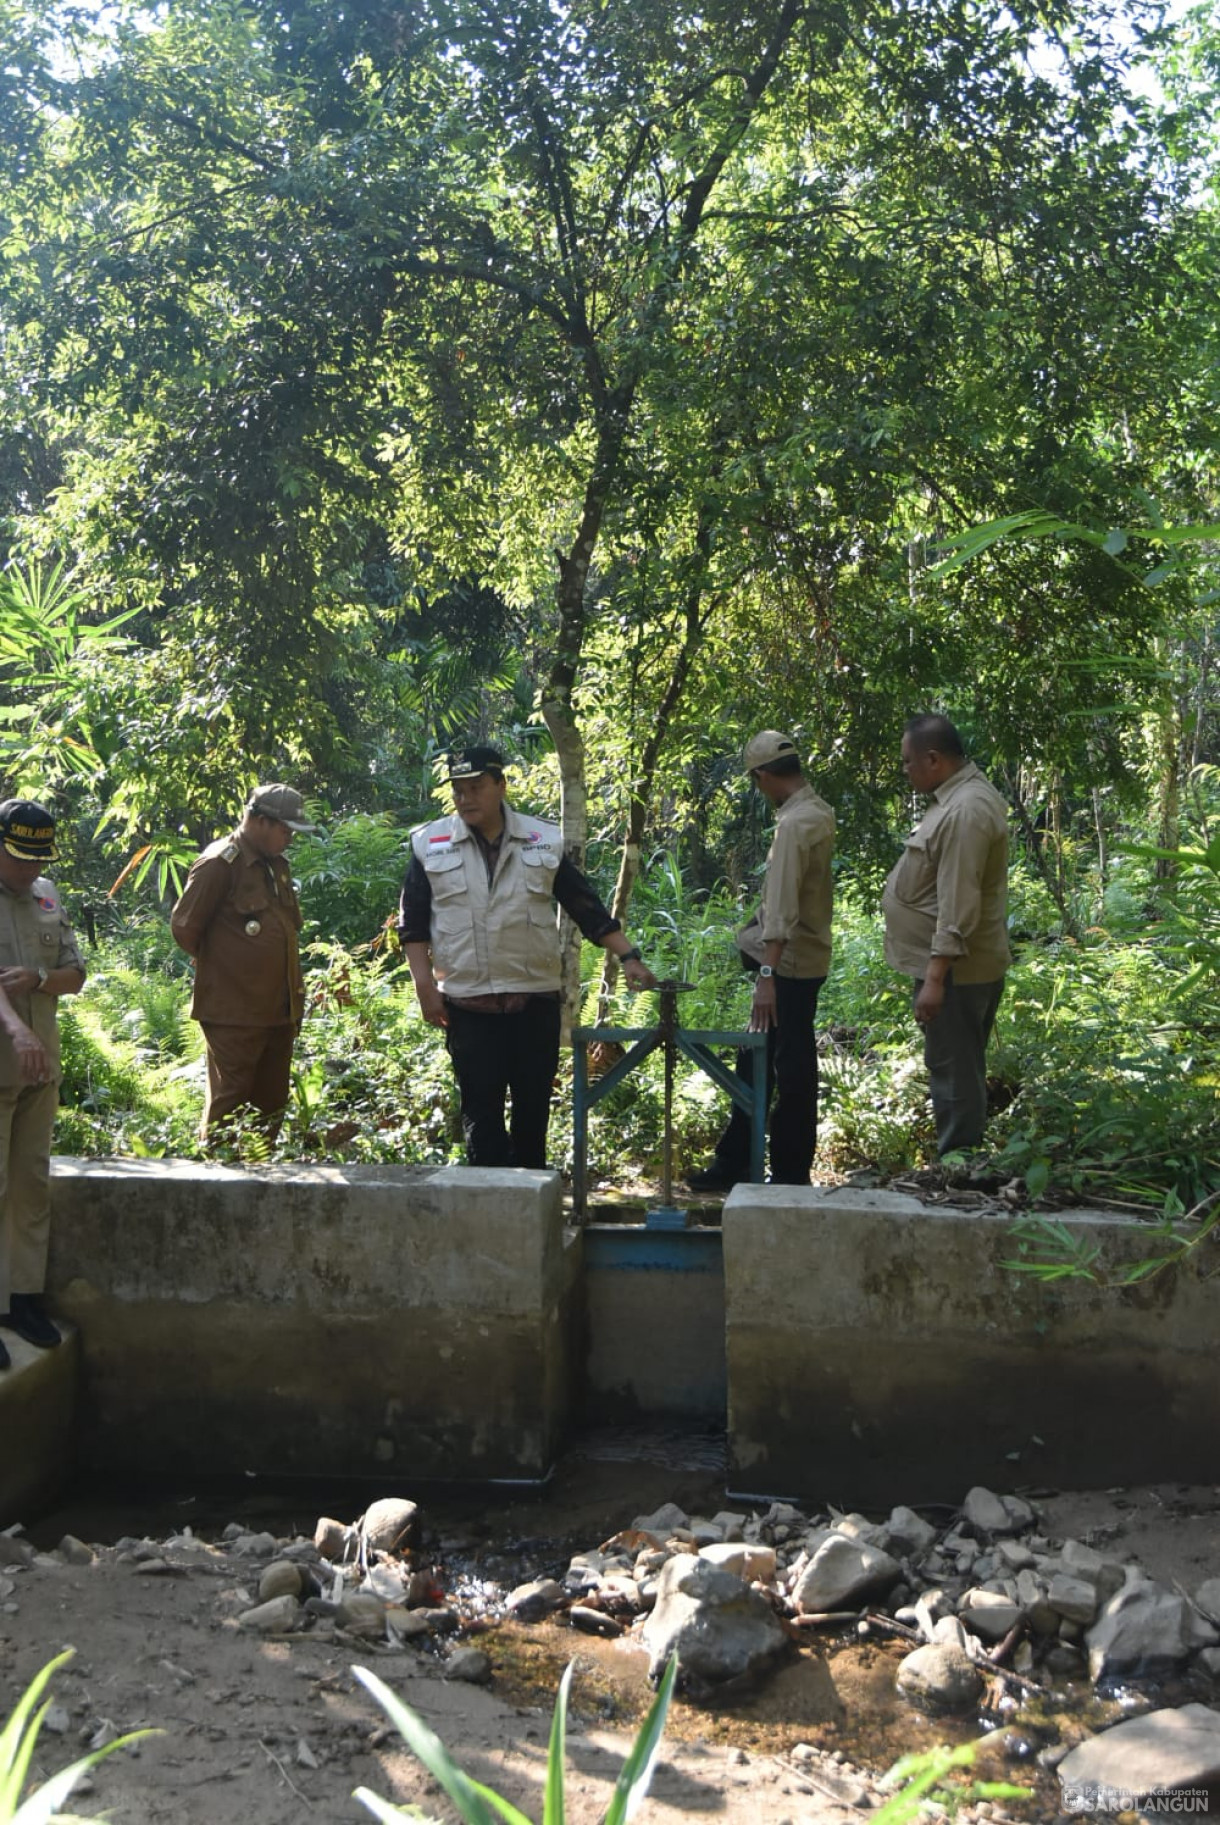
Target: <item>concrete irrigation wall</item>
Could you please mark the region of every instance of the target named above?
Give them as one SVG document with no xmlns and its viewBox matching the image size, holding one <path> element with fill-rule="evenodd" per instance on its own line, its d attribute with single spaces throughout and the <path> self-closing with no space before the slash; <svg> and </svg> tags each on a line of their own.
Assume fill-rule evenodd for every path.
<svg viewBox="0 0 1220 1825">
<path fill-rule="evenodd" d="M 60 1159 L 55 1164 L 50 1289 L 54 1307 L 79 1327 L 84 1348 L 78 1434 L 81 1465 L 162 1475 L 274 1475 L 535 1480 L 548 1474 L 566 1423 L 571 1382 L 566 1306 L 571 1283 L 558 1180 L 549 1173 L 376 1167 L 235 1169 L 180 1161 L 86 1162 Z"/>
<path fill-rule="evenodd" d="M 847 1506 L 959 1501 L 970 1483 L 1088 1488 L 1144 1481 L 1213 1481 L 1220 1424 L 1220 1378 L 1215 1374 L 1220 1302 L 1214 1251 L 1122 1291 L 1067 1279 L 1047 1286 L 1003 1267 L 1015 1249 L 1007 1217 L 926 1206 L 894 1193 L 739 1187 L 728 1198 L 723 1215 L 730 1483 L 737 1492 L 812 1494 Z M 1146 1224 L 1085 1210 L 1061 1215 L 1068 1229 L 1097 1245 L 1110 1268 L 1155 1252 Z"/>
<path fill-rule="evenodd" d="M 611 1420 L 713 1426 L 727 1413 L 730 1489 L 739 1495 L 791 1495 L 862 1507 L 959 1501 L 969 1485 L 1090 1487 L 1128 1482 L 1212 1480 L 1220 1425 L 1220 1279 L 1200 1257 L 1123 1291 L 1070 1281 L 1048 1286 L 1005 1269 L 1014 1244 L 1006 1217 L 927 1206 L 893 1193 L 741 1186 L 726 1201 L 722 1230 L 659 1233 L 624 1225 L 565 1230 L 557 1175 L 455 1168 L 230 1168 L 177 1161 L 57 1162 L 54 1175 L 50 1303 L 70 1323 L 66 1348 L 45 1355 L 13 1340 L 14 1368 L 0 1376 L 0 1526 L 29 1515 L 71 1468 L 168 1480 L 259 1474 L 382 1481 L 545 1479 L 575 1424 Z M 1113 1267 L 1154 1247 L 1146 1225 L 1080 1211 L 1062 1219 Z"/>
</svg>

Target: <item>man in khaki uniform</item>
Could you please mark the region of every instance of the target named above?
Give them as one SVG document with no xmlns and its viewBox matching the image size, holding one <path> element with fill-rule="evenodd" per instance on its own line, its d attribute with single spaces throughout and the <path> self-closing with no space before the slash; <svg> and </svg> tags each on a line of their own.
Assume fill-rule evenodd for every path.
<svg viewBox="0 0 1220 1825">
<path fill-rule="evenodd" d="M 298 947 L 301 912 L 285 854 L 295 834 L 318 828 L 305 817 L 302 795 L 284 784 L 258 787 L 234 836 L 210 844 L 194 862 L 170 923 L 175 940 L 196 962 L 191 1015 L 200 1022 L 206 1042 L 208 1085 L 201 1132 L 205 1138 L 242 1107 L 257 1109 L 273 1142 L 289 1098 L 291 1057 L 304 1009 L 304 989 Z"/>
<path fill-rule="evenodd" d="M 959 731 L 942 715 L 923 715 L 908 721 L 902 741 L 902 763 L 911 787 L 934 800 L 887 880 L 883 898 L 886 957 L 896 970 L 913 978 L 913 1015 L 922 1029 L 940 1155 L 980 1145 L 987 1117 L 985 1054 L 1011 960 L 1006 919 L 1008 841 L 1006 803 L 965 754 Z"/>
<path fill-rule="evenodd" d="M 9 799 L 0 804 L 0 1324 L 40 1348 L 55 1347 L 61 1335 L 41 1307 L 49 1236 L 50 1146 L 58 1100 L 60 1053 L 56 1014 L 59 997 L 77 993 L 85 980 L 85 966 L 56 887 L 40 870 L 56 858 L 54 818 L 40 803 Z M 0 1369 L 10 1365 L 8 1349 L 0 1341 Z"/>
<path fill-rule="evenodd" d="M 412 832 L 412 857 L 404 879 L 398 927 L 423 1015 L 427 1023 L 443 1029 L 459 1088 L 468 1164 L 544 1169 L 551 1094 L 558 1061 L 561 1023 L 561 954 L 554 905 L 556 899 L 586 937 L 619 957 L 631 988 L 656 988 L 656 980 L 589 883 L 564 853 L 560 827 L 517 811 L 506 799 L 505 759 L 497 749 L 480 744 L 450 756 L 449 773 L 456 811 Z M 504 1122 L 507 1100 L 511 1099 L 511 1123 Z"/>
<path fill-rule="evenodd" d="M 749 1030 L 767 1032 L 767 1090 L 770 1115 L 770 1182 L 807 1186 L 817 1139 L 818 1066 L 815 1023 L 819 993 L 828 973 L 831 952 L 833 811 L 806 781 L 794 741 L 777 731 L 763 730 L 746 745 L 743 763 L 755 786 L 776 810 L 775 832 L 767 860 L 761 905 L 736 936 L 743 966 L 756 975 Z M 736 1103 L 709 1167 L 688 1176 L 693 1190 L 725 1190 L 750 1176 L 750 1123 Z M 754 1053 L 745 1049 L 738 1054 L 737 1074 L 752 1082 Z"/>
</svg>

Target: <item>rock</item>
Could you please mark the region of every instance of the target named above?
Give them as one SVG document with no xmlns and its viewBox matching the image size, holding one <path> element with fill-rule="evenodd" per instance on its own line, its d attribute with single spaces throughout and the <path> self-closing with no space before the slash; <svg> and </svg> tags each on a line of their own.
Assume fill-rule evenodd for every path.
<svg viewBox="0 0 1220 1825">
<path fill-rule="evenodd" d="M 1075 1623 L 1090 1624 L 1096 1616 L 1099 1602 L 1096 1585 L 1082 1579 L 1062 1573 L 1051 1578 L 1047 1593 L 1046 1602 L 1060 1616 Z"/>
<path fill-rule="evenodd" d="M 832 1533 L 817 1549 L 792 1593 L 799 1612 L 805 1614 L 815 1614 L 853 1606 L 867 1595 L 883 1590 L 897 1581 L 901 1568 L 890 1555 L 864 1542 L 853 1541 L 838 1533 Z"/>
<path fill-rule="evenodd" d="M 300 1738 L 296 1744 L 295 1759 L 297 1764 L 315 1771 L 320 1766 L 318 1758 L 305 1738 Z"/>
<path fill-rule="evenodd" d="M 1204 1668 L 1213 1678 L 1220 1678 L 1220 1647 L 1208 1647 L 1201 1650 L 1198 1657 Z"/>
<path fill-rule="evenodd" d="M 260 1601 L 267 1602 L 278 1596 L 287 1595 L 299 1600 L 305 1584 L 299 1566 L 289 1561 L 277 1560 L 267 1566 L 260 1575 L 258 1586 Z"/>
<path fill-rule="evenodd" d="M 969 1637 L 965 1628 L 957 1616 L 947 1615 L 937 1619 L 932 1630 L 931 1639 L 935 1644 L 956 1646 L 969 1658 Z"/>
<path fill-rule="evenodd" d="M 304 1614 L 294 1597 L 282 1595 L 245 1611 L 238 1616 L 238 1626 L 244 1630 L 267 1635 L 283 1634 L 293 1632 L 301 1626 Z"/>
<path fill-rule="evenodd" d="M 1017 1499 L 1001 1497 L 982 1486 L 975 1486 L 968 1492 L 963 1504 L 963 1522 L 978 1536 L 987 1538 L 1018 1533 L 1033 1520 L 1032 1513 L 1024 1503 L 1020 1505 L 1027 1519 L 1014 1518 L 1009 1504 Z"/>
<path fill-rule="evenodd" d="M 916 1557 L 929 1550 L 937 1538 L 937 1529 L 908 1507 L 898 1506 L 893 1509 L 884 1530 L 886 1537 L 881 1543 L 884 1549 L 897 1556 Z"/>
<path fill-rule="evenodd" d="M 656 1606 L 643 1627 L 642 1638 L 650 1653 L 650 1678 L 657 1681 L 672 1651 L 678 1652 L 680 1687 L 689 1692 L 708 1691 L 729 1682 L 756 1678 L 792 1649 L 788 1636 L 765 1598 L 738 1579 L 698 1556 L 685 1554 L 672 1557 L 659 1574 Z"/>
<path fill-rule="evenodd" d="M 700 1557 L 747 1582 L 773 1583 L 776 1573 L 776 1554 L 774 1548 L 763 1545 L 741 1542 L 725 1543 L 707 1545 L 700 1551 Z"/>
<path fill-rule="evenodd" d="M 355 1530 L 330 1517 L 320 1517 L 316 1525 L 313 1538 L 313 1545 L 323 1557 L 331 1561 L 342 1562 L 353 1553 L 356 1544 Z"/>
<path fill-rule="evenodd" d="M 1118 1562 L 1105 1559 L 1093 1549 L 1075 1540 L 1067 1540 L 1058 1555 L 1065 1574 L 1090 1584 L 1097 1593 L 1099 1603 L 1109 1598 L 1123 1585 L 1125 1578 L 1124 1568 Z"/>
<path fill-rule="evenodd" d="M 886 1549 L 884 1540 L 885 1530 L 884 1524 L 871 1523 L 864 1515 L 855 1512 L 839 1517 L 835 1522 L 833 1530 L 848 1538 Z"/>
<path fill-rule="evenodd" d="M 1031 1629 L 1038 1635 L 1049 1636 L 1057 1633 L 1060 1619 L 1059 1612 L 1050 1605 L 1047 1595 L 1047 1586 L 1044 1580 L 1031 1570 L 1025 1569 L 1019 1572 L 1017 1578 L 1017 1600 L 1021 1605 Z"/>
<path fill-rule="evenodd" d="M 1073 1749 L 1057 1767 L 1067 1811 L 1133 1811 L 1142 1796 L 1184 1788 L 1203 1788 L 1220 1778 L 1220 1715 L 1206 1706 L 1194 1702 L 1175 1709 L 1162 1709 L 1116 1724 Z"/>
<path fill-rule="evenodd" d="M 1005 1594 L 976 1587 L 965 1594 L 958 1615 L 965 1628 L 984 1640 L 993 1644 L 1002 1641 L 1021 1619 L 1022 1612 L 1019 1605 Z"/>
<path fill-rule="evenodd" d="M 720 1529 L 720 1538 L 725 1542 L 743 1539 L 745 1526 L 750 1517 L 738 1511 L 719 1511 L 712 1519 L 712 1523 Z"/>
<path fill-rule="evenodd" d="M 369 1640 L 379 1640 L 385 1635 L 387 1605 L 382 1598 L 371 1592 L 359 1590 L 346 1593 L 339 1606 L 338 1622 L 353 1634 Z"/>
<path fill-rule="evenodd" d="M 1032 1551 L 1021 1541 L 1013 1539 L 1001 1539 L 996 1546 L 996 1557 L 999 1563 L 1009 1571 L 1016 1572 L 1033 1567 L 1035 1561 Z"/>
<path fill-rule="evenodd" d="M 1008 1532 L 1013 1533 L 1025 1533 L 1034 1526 L 1036 1516 L 1032 1505 L 1022 1498 L 1014 1495 L 1005 1495 L 1000 1498 L 1009 1518 L 1010 1526 Z"/>
<path fill-rule="evenodd" d="M 485 1684 L 491 1681 L 493 1669 L 490 1658 L 483 1650 L 471 1647 L 464 1647 L 456 1650 L 446 1663 L 444 1675 L 446 1679 L 475 1684 Z"/>
<path fill-rule="evenodd" d="M 66 1534 L 61 1540 L 57 1549 L 58 1554 L 66 1563 L 76 1565 L 92 1565 L 95 1561 L 96 1555 L 91 1547 L 73 1535 Z"/>
<path fill-rule="evenodd" d="M 573 1605 L 568 1612 L 571 1625 L 583 1632 L 609 1638 L 617 1638 L 623 1634 L 623 1625 L 607 1612 L 583 1605 Z"/>
<path fill-rule="evenodd" d="M 425 1614 L 421 1611 L 392 1606 L 386 1610 L 386 1625 L 398 1640 L 407 1640 L 430 1634 L 431 1630 Z"/>
<path fill-rule="evenodd" d="M 53 1734 L 66 1735 L 71 1726 L 71 1715 L 65 1706 L 61 1704 L 51 1704 L 47 1709 L 42 1720 L 42 1727 Z"/>
<path fill-rule="evenodd" d="M 29 1567 L 36 1557 L 36 1550 L 30 1542 L 17 1535 L 0 1532 L 0 1566 Z"/>
<path fill-rule="evenodd" d="M 656 1537 L 659 1542 L 663 1542 L 676 1527 L 686 1528 L 688 1524 L 688 1517 L 676 1504 L 668 1503 L 663 1505 L 651 1514 L 636 1517 L 631 1524 L 632 1530 L 646 1532 Z"/>
<path fill-rule="evenodd" d="M 984 1689 L 984 1680 L 978 1669 L 963 1650 L 951 1642 L 937 1642 L 917 1648 L 903 1659 L 897 1671 L 897 1685 L 900 1692 L 920 1709 L 930 1713 L 954 1713 L 967 1710 L 977 1703 Z"/>
<path fill-rule="evenodd" d="M 242 1533 L 230 1543 L 230 1550 L 235 1556 L 255 1558 L 271 1558 L 277 1552 L 277 1541 L 268 1531 L 259 1533 Z"/>
<path fill-rule="evenodd" d="M 929 1641 L 934 1638 L 936 1624 L 941 1618 L 954 1613 L 950 1600 L 942 1589 L 934 1587 L 928 1589 L 919 1597 L 914 1606 L 916 1624 Z"/>
<path fill-rule="evenodd" d="M 1197 1608 L 1214 1623 L 1220 1624 L 1220 1577 L 1207 1580 L 1198 1587 L 1194 1600 Z"/>
<path fill-rule="evenodd" d="M 523 1623 L 537 1622 L 557 1608 L 563 1599 L 563 1590 L 556 1580 L 549 1578 L 540 1578 L 518 1586 L 507 1596 L 506 1605 L 507 1612 Z"/>
<path fill-rule="evenodd" d="M 1196 1614 L 1186 1599 L 1148 1579 L 1133 1578 L 1105 1604 L 1086 1638 L 1090 1671 L 1093 1682 L 1161 1673 L 1185 1660 L 1194 1648 L 1210 1644 L 1217 1639 L 1217 1630 Z"/>
<path fill-rule="evenodd" d="M 361 1531 L 368 1547 L 373 1550 L 388 1552 L 401 1552 L 409 1545 L 414 1536 L 419 1508 L 415 1502 L 395 1497 L 388 1497 L 376 1501 L 368 1508 L 361 1522 Z"/>
</svg>

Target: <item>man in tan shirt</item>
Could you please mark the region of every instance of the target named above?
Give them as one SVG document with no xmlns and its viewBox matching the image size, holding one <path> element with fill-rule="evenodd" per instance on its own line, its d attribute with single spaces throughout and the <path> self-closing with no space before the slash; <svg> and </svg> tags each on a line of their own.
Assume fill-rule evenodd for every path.
<svg viewBox="0 0 1220 1825">
<path fill-rule="evenodd" d="M 985 1054 L 1011 960 L 1006 921 L 1008 840 L 1006 803 L 965 754 L 959 732 L 943 715 L 922 715 L 907 722 L 902 743 L 902 764 L 912 787 L 933 801 L 887 881 L 883 899 L 886 957 L 896 970 L 913 978 L 913 1013 L 922 1030 L 940 1155 L 980 1145 L 987 1116 Z"/>
<path fill-rule="evenodd" d="M 211 844 L 194 862 L 170 923 L 175 940 L 196 962 L 191 1013 L 203 1029 L 207 1054 L 208 1084 L 201 1133 L 205 1138 L 242 1107 L 253 1107 L 262 1117 L 265 1130 L 274 1141 L 289 1097 L 291 1058 L 304 1007 L 304 988 L 297 946 L 302 917 L 285 853 L 296 833 L 318 828 L 304 814 L 302 795 L 284 784 L 257 788 L 234 835 Z"/>
<path fill-rule="evenodd" d="M 40 803 L 9 799 L 0 804 L 0 1325 L 40 1348 L 53 1348 L 61 1336 L 42 1306 L 50 1226 L 49 1193 L 50 1151 L 61 1073 L 57 1014 L 59 998 L 77 993 L 85 980 L 84 962 L 55 884 L 41 872 L 56 859 L 55 820 Z M 0 1340 L 0 1369 L 10 1366 L 8 1350 Z"/>
<path fill-rule="evenodd" d="M 770 1118 L 770 1183 L 808 1185 L 817 1136 L 818 1068 L 815 1025 L 818 996 L 828 972 L 831 952 L 833 812 L 806 781 L 794 741 L 777 731 L 765 729 L 746 745 L 743 764 L 756 788 L 776 810 L 775 832 L 767 859 L 761 906 L 736 936 L 744 967 L 756 975 L 749 1030 L 767 1033 L 767 1089 Z M 694 1190 L 725 1190 L 749 1176 L 750 1124 L 745 1112 L 736 1104 L 709 1166 L 687 1178 Z M 752 1082 L 754 1053 L 743 1049 L 738 1055 L 737 1074 Z"/>
</svg>

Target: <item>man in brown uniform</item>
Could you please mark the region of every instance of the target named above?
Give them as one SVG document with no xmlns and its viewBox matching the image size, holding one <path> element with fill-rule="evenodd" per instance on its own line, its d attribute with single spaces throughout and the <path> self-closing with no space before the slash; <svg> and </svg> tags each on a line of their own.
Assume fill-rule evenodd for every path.
<svg viewBox="0 0 1220 1825">
<path fill-rule="evenodd" d="M 831 869 L 835 827 L 834 812 L 806 780 L 794 741 L 777 730 L 763 730 L 747 743 L 742 761 L 754 785 L 776 812 L 775 832 L 767 860 L 761 905 L 736 936 L 743 966 L 755 976 L 749 1030 L 767 1033 L 767 1088 L 769 1108 L 771 1183 L 808 1186 L 817 1137 L 818 1065 L 816 1031 L 818 997 L 830 964 L 833 887 Z M 693 1190 L 725 1190 L 750 1176 L 750 1122 L 737 1104 L 718 1143 L 711 1164 L 686 1180 Z M 738 1053 L 737 1074 L 752 1082 L 754 1053 L 744 1048 Z"/>
<path fill-rule="evenodd" d="M 1006 923 L 1007 815 L 1004 801 L 965 754 L 959 733 L 944 716 L 924 715 L 908 721 L 902 743 L 902 763 L 911 787 L 934 800 L 887 880 L 883 901 L 886 957 L 897 970 L 913 978 L 913 1013 L 922 1030 L 940 1155 L 980 1145 L 987 1116 L 985 1054 L 1011 960 Z"/>
<path fill-rule="evenodd" d="M 175 940 L 196 962 L 191 1012 L 203 1029 L 207 1053 L 208 1087 L 201 1132 L 205 1137 L 241 1107 L 252 1106 L 264 1117 L 263 1127 L 274 1141 L 289 1095 L 292 1050 L 303 1014 L 304 992 L 298 950 L 301 914 L 285 853 L 295 834 L 318 828 L 305 817 L 301 794 L 284 784 L 258 787 L 234 836 L 212 843 L 195 861 L 170 922 Z"/>
<path fill-rule="evenodd" d="M 40 1348 L 59 1344 L 60 1334 L 41 1307 L 49 1233 L 50 1146 L 58 1098 L 60 1053 L 56 1014 L 58 997 L 77 993 L 85 981 L 85 967 L 55 885 L 40 872 L 56 856 L 54 818 L 38 803 L 9 799 L 0 804 L 0 1325 Z M 9 1367 L 9 1352 L 0 1341 L 0 1368 Z"/>
</svg>

